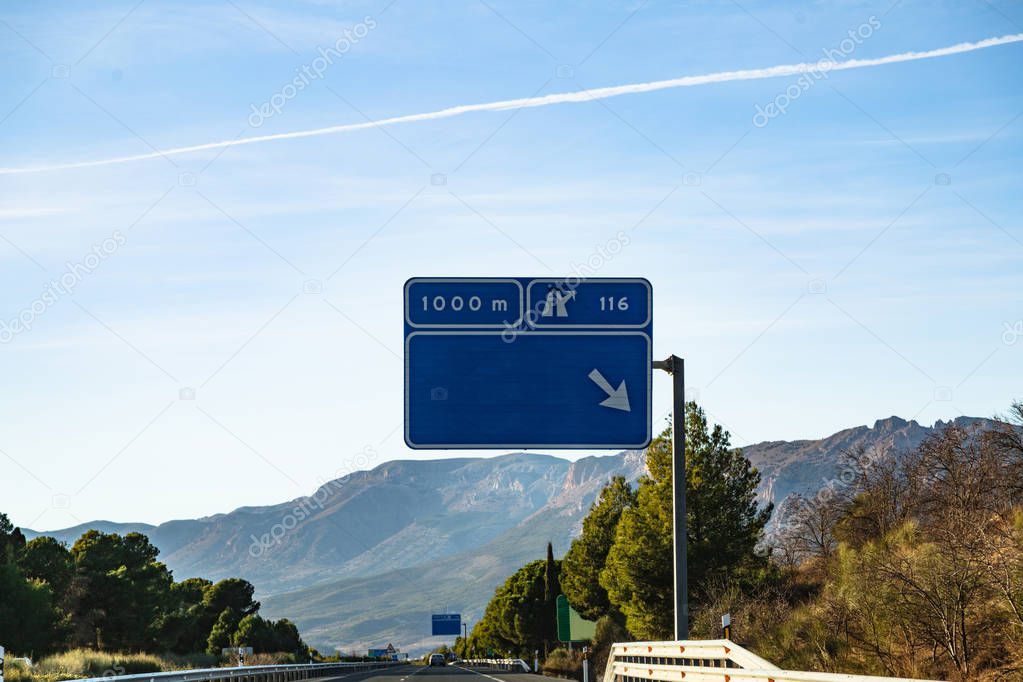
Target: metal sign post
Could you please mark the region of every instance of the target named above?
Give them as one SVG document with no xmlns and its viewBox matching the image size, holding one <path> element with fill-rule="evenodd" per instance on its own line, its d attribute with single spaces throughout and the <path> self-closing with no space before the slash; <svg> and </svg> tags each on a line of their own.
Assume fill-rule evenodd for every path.
<svg viewBox="0 0 1023 682">
<path fill-rule="evenodd" d="M 673 552 L 675 641 L 688 640 L 688 608 L 686 479 L 684 359 L 673 355 L 663 361 L 652 362 L 653 369 L 660 369 L 671 374 L 673 378 L 672 447 L 673 524 Z"/>
</svg>

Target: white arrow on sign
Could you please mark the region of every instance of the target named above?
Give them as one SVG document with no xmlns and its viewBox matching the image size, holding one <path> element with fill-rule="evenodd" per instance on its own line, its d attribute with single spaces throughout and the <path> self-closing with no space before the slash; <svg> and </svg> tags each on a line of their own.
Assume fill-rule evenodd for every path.
<svg viewBox="0 0 1023 682">
<path fill-rule="evenodd" d="M 589 374 L 589 378 L 601 388 L 609 397 L 602 401 L 599 405 L 627 412 L 631 411 L 625 380 L 623 379 L 616 390 L 611 385 L 597 369 L 593 369 Z"/>
</svg>

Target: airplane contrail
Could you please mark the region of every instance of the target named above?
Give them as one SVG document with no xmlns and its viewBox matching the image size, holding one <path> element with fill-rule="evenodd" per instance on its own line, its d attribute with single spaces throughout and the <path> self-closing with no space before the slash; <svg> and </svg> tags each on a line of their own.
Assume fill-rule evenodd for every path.
<svg viewBox="0 0 1023 682">
<path fill-rule="evenodd" d="M 356 131 L 376 127 L 456 117 L 467 113 L 541 107 L 558 104 L 585 102 L 631 94 L 733 81 L 754 80 L 796 75 L 814 71 L 827 72 L 863 68 L 960 54 L 1023 41 L 1023 32 L 985 39 L 977 42 L 966 42 L 927 51 L 906 52 L 872 59 L 853 59 L 839 62 L 826 60 L 815 62 L 780 65 L 766 68 L 730 71 L 648 82 L 598 88 L 540 96 L 456 106 L 430 112 L 404 115 L 359 123 L 345 124 L 314 129 L 256 136 L 173 148 L 140 154 L 31 167 L 0 167 L 0 175 L 21 174 L 111 165 L 264 142 L 311 137 Z"/>
</svg>

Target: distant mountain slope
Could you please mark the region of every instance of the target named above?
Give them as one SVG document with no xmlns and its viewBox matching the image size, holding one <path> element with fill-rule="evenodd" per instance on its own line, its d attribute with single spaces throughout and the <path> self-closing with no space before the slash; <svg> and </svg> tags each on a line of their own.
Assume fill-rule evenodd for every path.
<svg viewBox="0 0 1023 682">
<path fill-rule="evenodd" d="M 104 533 L 112 533 L 125 534 L 133 532 L 139 532 L 149 535 L 158 527 L 149 524 L 129 522 L 125 523 L 98 520 L 77 525 L 69 528 L 53 531 L 40 532 L 25 528 L 23 532 L 29 540 L 42 535 L 53 537 L 69 546 L 75 542 L 81 535 L 89 530 L 97 530 Z"/>
<path fill-rule="evenodd" d="M 579 531 L 582 519 L 606 481 L 615 474 L 621 474 L 635 482 L 645 470 L 642 453 L 631 452 L 613 456 L 583 458 L 569 467 L 556 494 L 539 510 L 486 543 L 460 554 L 426 562 L 413 568 L 386 571 L 370 577 L 342 579 L 263 599 L 263 608 L 270 616 L 295 618 L 307 640 L 324 651 L 333 651 L 337 646 L 366 648 L 384 641 L 402 642 L 407 651 L 422 651 L 436 646 L 439 640 L 429 637 L 430 614 L 441 612 L 459 612 L 470 624 L 479 619 L 496 586 L 526 562 L 544 557 L 547 541 L 553 542 L 556 553 L 562 554 Z"/>
<path fill-rule="evenodd" d="M 157 526 L 99 521 L 48 533 L 69 544 L 88 528 L 120 533 L 145 532 L 161 550 L 161 556 L 179 580 L 196 575 L 216 579 L 237 575 L 253 581 L 269 615 L 295 619 L 308 642 L 326 652 L 338 646 L 366 648 L 392 641 L 408 650 L 424 649 L 436 642 L 428 636 L 429 613 L 455 609 L 474 622 L 498 584 L 525 562 L 543 556 L 547 540 L 563 555 L 604 482 L 617 473 L 634 482 L 644 473 L 643 453 L 625 452 L 570 461 L 549 455 L 517 453 L 487 458 L 393 461 L 331 481 L 307 497 L 267 507 L 248 507 L 200 519 L 171 521 Z M 762 442 L 742 449 L 762 474 L 761 498 L 778 503 L 794 492 L 813 493 L 839 474 L 840 453 L 860 447 L 911 448 L 947 424 L 939 421 L 933 428 L 892 416 L 868 426 L 850 428 L 819 440 Z M 989 420 L 959 417 L 958 424 Z"/>
<path fill-rule="evenodd" d="M 199 575 L 214 579 L 241 575 L 254 583 L 260 595 L 302 588 L 319 581 L 361 577 L 413 566 L 465 552 L 484 545 L 550 505 L 561 511 L 565 533 L 578 526 L 596 490 L 611 476 L 620 472 L 638 478 L 643 458 L 635 453 L 586 458 L 575 463 L 549 455 L 518 453 L 488 458 L 394 461 L 326 483 L 312 495 L 273 506 L 240 508 L 229 513 L 193 520 L 177 520 L 158 525 L 98 522 L 47 533 L 69 544 L 89 528 L 122 533 L 137 531 L 146 533 L 161 551 L 161 558 L 173 570 L 177 579 Z M 39 533 L 26 531 L 31 538 Z"/>
<path fill-rule="evenodd" d="M 928 436 L 941 431 L 950 424 L 964 426 L 978 422 L 991 427 L 995 422 L 986 418 L 959 417 L 949 422 L 937 421 L 933 427 L 924 426 L 915 421 L 909 421 L 893 416 L 875 422 L 873 427 L 861 426 L 843 430 L 820 440 L 806 440 L 762 442 L 743 448 L 743 453 L 761 473 L 762 481 L 759 492 L 763 500 L 779 503 L 792 493 L 814 493 L 840 474 L 841 454 L 862 448 L 867 449 L 878 447 L 890 450 L 896 454 L 915 448 Z"/>
</svg>

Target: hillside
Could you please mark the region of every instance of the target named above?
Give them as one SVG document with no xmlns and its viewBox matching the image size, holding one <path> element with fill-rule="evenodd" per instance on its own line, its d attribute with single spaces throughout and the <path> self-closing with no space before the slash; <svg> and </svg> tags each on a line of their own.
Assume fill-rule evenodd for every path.
<svg viewBox="0 0 1023 682">
<path fill-rule="evenodd" d="M 763 500 L 779 503 L 792 493 L 812 493 L 827 485 L 835 478 L 837 483 L 841 474 L 840 463 L 842 453 L 863 449 L 880 448 L 897 454 L 915 448 L 927 437 L 951 424 L 964 425 L 976 422 L 991 424 L 991 420 L 971 417 L 959 417 L 949 422 L 937 421 L 932 428 L 893 416 L 886 419 L 877 420 L 872 427 L 860 426 L 843 430 L 824 438 L 816 440 L 772 441 L 758 443 L 743 448 L 743 453 L 761 473 L 762 480 L 759 492 Z"/>
<path fill-rule="evenodd" d="M 171 521 L 157 526 L 99 521 L 48 533 L 70 544 L 88 527 L 110 532 L 141 531 L 150 536 L 178 580 L 199 574 L 214 579 L 239 575 L 253 582 L 268 616 L 293 618 L 311 644 L 326 652 L 340 646 L 362 648 L 392 641 L 413 652 L 436 644 L 428 635 L 429 613 L 448 610 L 461 612 L 471 622 L 478 618 L 496 586 L 524 562 L 541 557 L 549 540 L 559 556 L 565 552 L 602 485 L 617 473 L 635 482 L 644 471 L 643 453 L 625 452 L 612 455 L 582 458 L 574 462 L 543 454 L 516 453 L 487 458 L 393 461 L 324 484 L 311 495 L 268 507 L 247 507 L 200 519 Z M 863 447 L 910 449 L 945 423 L 929 427 L 894 417 L 848 429 L 818 440 L 762 442 L 743 448 L 745 454 L 762 473 L 761 498 L 777 503 L 793 492 L 813 492 L 838 475 L 841 452 Z M 958 423 L 976 421 L 962 416 Z"/>
</svg>

